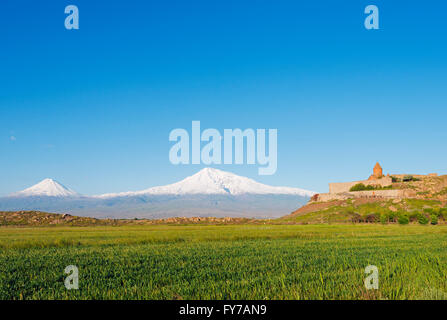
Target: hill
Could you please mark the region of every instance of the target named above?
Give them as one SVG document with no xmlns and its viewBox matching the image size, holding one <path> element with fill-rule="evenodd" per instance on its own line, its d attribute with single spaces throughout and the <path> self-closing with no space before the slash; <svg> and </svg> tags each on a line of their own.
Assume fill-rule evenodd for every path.
<svg viewBox="0 0 447 320">
<path fill-rule="evenodd" d="M 410 223 L 413 222 L 417 223 L 422 216 L 430 219 L 433 215 L 438 218 L 437 223 L 444 223 L 447 219 L 447 208 L 443 206 L 442 202 L 438 200 L 405 199 L 399 200 L 369 199 L 349 199 L 345 200 L 332 201 L 324 203 L 311 203 L 295 211 L 291 214 L 281 219 L 283 222 L 308 224 L 331 223 L 397 223 L 400 217 L 404 216 L 408 217 Z"/>
<path fill-rule="evenodd" d="M 311 201 L 307 204 L 281 219 L 285 222 L 294 223 L 329 223 L 367 222 L 398 223 L 399 217 L 404 216 L 408 218 L 409 222 L 425 222 L 424 216 L 430 223 L 433 216 L 437 218 L 437 223 L 444 223 L 447 219 L 447 175 L 442 176 L 402 175 L 392 175 L 393 183 L 389 190 L 411 190 L 413 197 L 390 199 L 378 196 L 370 197 L 358 197 L 346 199 L 327 201 Z"/>
<path fill-rule="evenodd" d="M 193 224 L 231 224 L 256 223 L 257 220 L 242 218 L 236 218 L 228 217 L 224 218 L 208 217 L 194 217 L 190 218 L 184 217 L 175 217 L 163 219 L 157 219 L 153 220 L 145 219 L 99 219 L 95 218 L 74 216 L 67 214 L 50 213 L 38 211 L 0 211 L 0 226 L 42 227 L 47 226 L 113 226 L 136 225 L 172 224 L 182 225 Z"/>
</svg>

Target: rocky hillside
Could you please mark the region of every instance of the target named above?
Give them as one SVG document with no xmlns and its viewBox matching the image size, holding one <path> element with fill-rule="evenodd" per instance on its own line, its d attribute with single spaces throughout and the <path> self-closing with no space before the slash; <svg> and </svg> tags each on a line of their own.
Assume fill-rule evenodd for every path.
<svg viewBox="0 0 447 320">
<path fill-rule="evenodd" d="M 414 190 L 415 196 L 410 198 L 389 200 L 378 197 L 374 198 L 362 198 L 322 202 L 311 202 L 295 211 L 282 219 L 284 222 L 295 223 L 336 223 L 359 222 L 370 222 L 397 223 L 400 216 L 404 222 L 406 216 L 410 223 L 413 222 L 425 221 L 424 216 L 430 223 L 434 215 L 437 219 L 437 223 L 443 223 L 447 218 L 447 175 L 441 176 L 401 175 L 393 175 L 393 180 L 392 189 L 409 190 Z"/>
<path fill-rule="evenodd" d="M 410 223 L 413 222 L 425 221 L 424 217 L 431 223 L 432 216 L 436 216 L 437 220 L 434 224 L 443 223 L 447 220 L 447 208 L 441 201 L 437 200 L 405 199 L 385 200 L 377 198 L 375 199 L 354 199 L 334 201 L 323 203 L 313 203 L 305 206 L 297 210 L 291 214 L 281 219 L 285 223 L 317 224 L 322 223 L 390 223 L 398 223 L 399 217 L 407 217 Z"/>
<path fill-rule="evenodd" d="M 416 191 L 416 198 L 421 199 L 434 199 L 442 201 L 447 203 L 447 175 L 439 176 L 432 176 L 410 175 L 393 175 L 393 189 L 410 189 Z M 413 178 L 409 181 L 404 181 L 409 179 L 411 177 Z"/>
</svg>

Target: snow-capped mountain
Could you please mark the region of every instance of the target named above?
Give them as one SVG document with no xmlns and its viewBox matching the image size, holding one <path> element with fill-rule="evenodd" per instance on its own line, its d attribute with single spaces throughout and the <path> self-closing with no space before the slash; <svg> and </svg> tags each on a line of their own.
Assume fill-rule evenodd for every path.
<svg viewBox="0 0 447 320">
<path fill-rule="evenodd" d="M 176 183 L 164 186 L 154 187 L 142 191 L 132 192 L 127 192 L 115 194 L 105 194 L 96 197 L 104 198 L 147 195 L 186 195 L 203 194 L 210 195 L 214 194 L 219 195 L 232 195 L 255 194 L 259 195 L 274 194 L 285 194 L 311 197 L 314 192 L 297 188 L 268 186 L 251 179 L 228 172 L 212 168 L 206 168 L 193 175 L 188 177 L 181 181 Z"/>
<path fill-rule="evenodd" d="M 74 191 L 68 188 L 63 185 L 52 179 L 45 179 L 33 186 L 22 191 L 17 192 L 12 194 L 11 196 L 16 197 L 38 197 L 42 196 L 55 197 L 79 197 L 80 195 Z"/>
<path fill-rule="evenodd" d="M 127 192 L 94 196 L 82 196 L 57 182 L 50 179 L 46 179 L 36 185 L 7 197 L 0 198 L 0 210 L 37 210 L 103 218 L 165 218 L 179 216 L 251 217 L 258 218 L 275 218 L 288 214 L 307 202 L 314 193 L 309 191 L 297 188 L 268 186 L 251 179 L 216 169 L 206 168 L 193 175 L 173 184 L 151 188 L 135 192 Z"/>
</svg>

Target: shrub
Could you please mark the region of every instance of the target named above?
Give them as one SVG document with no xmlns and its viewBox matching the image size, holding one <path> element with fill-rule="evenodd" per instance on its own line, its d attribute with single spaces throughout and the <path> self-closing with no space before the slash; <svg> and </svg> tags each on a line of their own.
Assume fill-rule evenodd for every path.
<svg viewBox="0 0 447 320">
<path fill-rule="evenodd" d="M 409 218 L 410 222 L 417 222 L 419 218 L 420 214 L 416 212 L 412 212 L 409 214 Z"/>
<path fill-rule="evenodd" d="M 447 220 L 447 208 L 440 208 L 439 213 L 439 217 L 444 220 Z"/>
<path fill-rule="evenodd" d="M 393 186 L 392 185 L 383 187 L 379 185 L 364 185 L 363 183 L 359 183 L 350 188 L 350 190 L 351 192 L 356 191 L 362 191 L 381 190 L 388 190 L 393 188 Z"/>
<path fill-rule="evenodd" d="M 376 222 L 378 219 L 377 220 L 377 216 L 374 212 L 373 214 L 370 214 L 366 216 L 365 221 L 365 222 L 372 223 Z"/>
<path fill-rule="evenodd" d="M 393 183 L 400 182 L 401 182 L 401 179 L 397 178 L 398 177 L 391 176 L 392 181 Z"/>
<path fill-rule="evenodd" d="M 383 224 L 387 224 L 389 220 L 389 218 L 387 214 L 382 214 L 380 217 L 380 222 Z"/>
<path fill-rule="evenodd" d="M 350 191 L 361 191 L 370 190 L 374 190 L 374 187 L 370 185 L 366 186 L 362 183 L 359 183 L 350 188 Z"/>
<path fill-rule="evenodd" d="M 403 182 L 417 181 L 421 181 L 419 180 L 421 179 L 415 178 L 411 175 L 405 175 L 402 180 L 403 180 Z"/>
<path fill-rule="evenodd" d="M 418 219 L 418 222 L 423 225 L 424 225 L 428 224 L 429 220 L 426 216 L 421 214 Z"/>
<path fill-rule="evenodd" d="M 429 218 L 431 218 L 431 224 L 433 225 L 437 225 L 438 223 L 438 217 L 435 215 L 433 215 Z"/>
<path fill-rule="evenodd" d="M 400 215 L 398 219 L 398 223 L 402 225 L 405 225 L 409 223 L 409 218 L 405 215 Z"/>
<path fill-rule="evenodd" d="M 390 210 L 388 214 L 389 221 L 392 222 L 397 222 L 398 215 L 394 212 L 393 212 Z"/>
<path fill-rule="evenodd" d="M 357 213 L 353 213 L 351 219 L 352 222 L 354 223 L 358 223 L 363 222 L 363 217 L 359 214 Z"/>
<path fill-rule="evenodd" d="M 441 214 L 441 208 L 436 208 L 435 207 L 434 212 L 433 214 L 437 216 L 439 218 Z"/>
</svg>

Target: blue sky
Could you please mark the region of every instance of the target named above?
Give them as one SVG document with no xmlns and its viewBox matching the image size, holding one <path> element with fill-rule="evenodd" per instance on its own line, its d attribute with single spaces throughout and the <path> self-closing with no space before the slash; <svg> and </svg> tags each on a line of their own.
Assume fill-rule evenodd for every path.
<svg viewBox="0 0 447 320">
<path fill-rule="evenodd" d="M 84 1 L 5 1 L 0 3 L 0 196 L 22 189 L 48 177 L 53 178 L 81 193 L 90 194 L 134 190 L 175 182 L 202 169 L 201 165 L 174 166 L 169 161 L 169 132 L 176 127 L 190 130 L 192 120 L 200 120 L 203 128 L 267 128 L 278 128 L 278 170 L 274 176 L 258 176 L 257 165 L 221 165 L 217 168 L 253 178 L 267 184 L 299 187 L 324 192 L 329 182 L 367 178 L 376 160 L 381 162 L 386 173 L 446 173 L 447 109 L 447 26 L 445 22 L 446 1 L 232 1 Z M 363 9 L 370 4 L 378 5 L 380 12 L 380 30 L 365 30 Z M 70 4 L 78 5 L 80 13 L 80 30 L 64 29 L 64 7 Z"/>
</svg>

